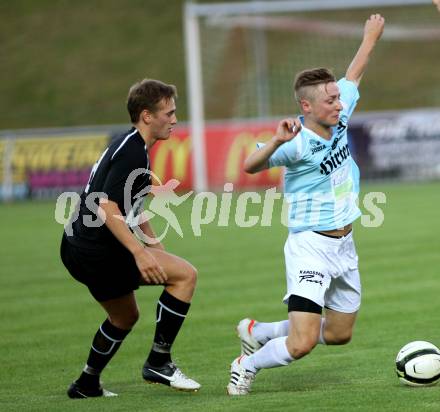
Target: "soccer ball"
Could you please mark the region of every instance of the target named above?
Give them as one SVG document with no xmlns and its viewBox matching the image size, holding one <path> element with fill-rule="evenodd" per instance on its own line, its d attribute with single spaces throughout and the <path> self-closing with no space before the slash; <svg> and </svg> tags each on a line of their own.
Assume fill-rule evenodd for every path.
<svg viewBox="0 0 440 412">
<path fill-rule="evenodd" d="M 402 347 L 398 353 L 396 359 L 396 370 L 399 380 L 403 383 L 410 386 L 428 386 L 436 384 L 440 379 L 440 349 L 431 343 L 424 341 L 413 341 Z"/>
</svg>

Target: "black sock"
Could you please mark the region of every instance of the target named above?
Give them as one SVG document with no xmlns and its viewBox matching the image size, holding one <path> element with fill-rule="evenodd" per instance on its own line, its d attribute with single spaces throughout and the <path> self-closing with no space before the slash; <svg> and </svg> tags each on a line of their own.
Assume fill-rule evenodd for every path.
<svg viewBox="0 0 440 412">
<path fill-rule="evenodd" d="M 99 386 L 99 378 L 101 372 L 117 351 L 124 339 L 130 331 L 117 328 L 106 319 L 95 334 L 86 364 L 81 375 L 78 380 L 79 385 L 90 387 L 95 387 Z"/>
<path fill-rule="evenodd" d="M 156 328 L 153 346 L 148 357 L 147 362 L 152 366 L 160 366 L 171 361 L 171 347 L 182 325 L 191 304 L 182 301 L 176 298 L 164 290 L 158 301 L 156 313 Z"/>
</svg>

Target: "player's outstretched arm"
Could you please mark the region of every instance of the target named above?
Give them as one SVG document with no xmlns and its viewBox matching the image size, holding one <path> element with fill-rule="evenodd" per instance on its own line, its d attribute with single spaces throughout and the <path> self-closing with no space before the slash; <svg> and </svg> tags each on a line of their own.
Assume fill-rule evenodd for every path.
<svg viewBox="0 0 440 412">
<path fill-rule="evenodd" d="M 436 5 L 439 12 L 440 12 L 440 0 L 433 0 L 434 5 Z"/>
<path fill-rule="evenodd" d="M 377 42 L 380 38 L 383 32 L 385 20 L 380 14 L 373 14 L 366 22 L 364 28 L 364 33 L 362 42 L 356 54 L 346 72 L 346 79 L 351 81 L 359 85 L 369 60 L 369 58 Z"/>
<path fill-rule="evenodd" d="M 285 119 L 279 122 L 275 136 L 268 142 L 267 142 L 265 146 L 251 154 L 244 162 L 244 170 L 248 173 L 253 174 L 263 170 L 269 168 L 269 163 L 268 161 L 271 155 L 275 152 L 278 147 L 294 138 L 298 134 L 301 129 L 301 122 L 297 119 L 292 119 Z"/>
</svg>

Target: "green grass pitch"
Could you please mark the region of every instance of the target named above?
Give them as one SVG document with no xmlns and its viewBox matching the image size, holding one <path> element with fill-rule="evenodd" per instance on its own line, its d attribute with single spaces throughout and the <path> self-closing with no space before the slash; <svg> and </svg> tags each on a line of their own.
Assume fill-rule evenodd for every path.
<svg viewBox="0 0 440 412">
<path fill-rule="evenodd" d="M 196 394 L 176 392 L 166 387 L 146 385 L 141 378 L 141 366 L 149 350 L 154 330 L 154 311 L 160 287 L 143 288 L 137 292 L 142 317 L 102 376 L 105 387 L 120 394 L 118 398 L 80 400 L 69 400 L 64 392 L 84 364 L 92 337 L 105 315 L 83 286 L 72 280 L 60 263 L 58 251 L 62 227 L 54 221 L 54 202 L 35 202 L 0 205 L 0 311 L 2 320 L 0 334 L 0 411 L 7 411 L 280 411 L 438 411 L 440 407 L 440 385 L 429 388 L 407 388 L 399 384 L 394 372 L 394 359 L 399 348 L 411 340 L 428 340 L 440 346 L 440 220 L 439 215 L 440 193 L 438 184 L 364 185 L 364 191 L 384 191 L 388 201 L 383 207 L 385 219 L 380 228 L 364 228 L 357 222 L 355 232 L 363 284 L 363 301 L 353 340 L 348 346 L 336 347 L 319 346 L 307 357 L 287 367 L 263 371 L 257 376 L 251 396 L 230 399 L 225 390 L 229 377 L 229 364 L 239 351 L 239 342 L 235 335 L 235 324 L 243 317 L 250 316 L 263 321 L 279 320 L 286 316 L 286 309 L 281 302 L 285 287 L 282 249 L 287 230 L 277 222 L 271 227 L 238 228 L 235 224 L 219 228 L 215 223 L 202 227 L 202 237 L 192 236 L 189 225 L 190 205 L 188 201 L 176 209 L 185 232 L 184 240 L 171 233 L 165 240 L 166 249 L 191 261 L 199 269 L 199 283 L 190 314 L 174 346 L 174 358 L 184 371 L 202 383 L 202 389 Z"/>
</svg>

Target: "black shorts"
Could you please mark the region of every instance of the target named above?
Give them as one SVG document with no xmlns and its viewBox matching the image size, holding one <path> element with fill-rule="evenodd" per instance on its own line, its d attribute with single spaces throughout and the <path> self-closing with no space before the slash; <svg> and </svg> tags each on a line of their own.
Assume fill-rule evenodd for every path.
<svg viewBox="0 0 440 412">
<path fill-rule="evenodd" d="M 120 297 L 129 293 L 139 288 L 140 274 L 134 258 L 130 252 L 121 245 L 121 247 L 113 247 L 104 251 L 78 247 L 70 243 L 66 238 L 66 234 L 63 235 L 60 252 L 62 261 L 69 272 L 76 280 L 86 285 L 95 299 L 98 301 L 104 301 Z"/>
</svg>

